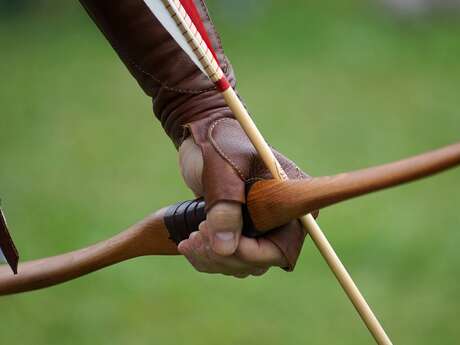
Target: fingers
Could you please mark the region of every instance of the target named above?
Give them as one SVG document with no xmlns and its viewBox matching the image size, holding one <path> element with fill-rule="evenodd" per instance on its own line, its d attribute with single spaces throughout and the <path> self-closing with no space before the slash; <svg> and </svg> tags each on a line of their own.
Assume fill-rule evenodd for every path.
<svg viewBox="0 0 460 345">
<path fill-rule="evenodd" d="M 269 266 L 286 267 L 287 263 L 285 255 L 281 252 L 280 248 L 271 241 L 264 238 L 254 239 L 253 238 L 241 237 L 240 243 L 235 254 L 242 260 L 251 264 L 261 266 Z"/>
<path fill-rule="evenodd" d="M 236 249 L 240 237 L 242 226 L 242 217 L 241 204 L 234 202 L 218 202 L 208 211 L 207 220 L 210 233 L 210 244 L 213 250 L 218 254 L 224 256 L 232 255 Z M 194 142 L 192 138 L 188 138 L 182 144 L 179 149 L 179 161 L 182 175 L 188 187 L 197 195 L 204 195 L 202 180 L 203 166 L 203 158 L 201 150 Z"/>
<path fill-rule="evenodd" d="M 200 231 L 192 234 L 190 238 L 180 243 L 178 249 L 198 271 L 209 273 L 220 273 L 226 275 L 231 275 L 238 278 L 244 278 L 250 275 L 257 276 L 263 275 L 272 266 L 286 267 L 286 259 L 278 246 L 268 239 L 251 239 L 240 236 L 243 224 L 241 202 L 220 201 L 215 203 L 213 207 L 208 211 L 206 221 L 200 225 Z M 198 196 L 206 195 L 202 179 L 203 169 L 203 155 L 200 147 L 196 145 L 192 138 L 187 138 L 180 147 L 179 153 L 181 172 L 188 187 Z M 231 186 L 230 195 L 234 194 L 237 184 L 241 182 L 237 175 L 233 181 L 230 177 L 226 179 L 226 186 Z M 208 184 L 206 188 L 209 194 L 212 185 Z M 208 169 L 215 172 L 220 169 L 211 169 L 208 164 Z M 228 170 L 222 169 L 222 174 Z M 224 188 L 226 192 L 230 191 Z"/>
<path fill-rule="evenodd" d="M 237 248 L 240 238 L 243 224 L 241 204 L 234 202 L 219 202 L 208 211 L 206 223 L 207 229 L 209 233 L 209 238 L 211 247 L 216 254 L 223 256 L 228 256 L 233 254 Z"/>
<path fill-rule="evenodd" d="M 209 230 L 209 245 L 216 254 L 223 256 L 231 256 L 236 250 L 241 233 L 242 225 L 242 217 L 241 204 L 234 202 L 218 202 L 208 211 L 207 218 L 207 223 Z M 182 144 L 179 149 L 179 157 L 181 172 L 186 183 L 193 191 L 198 196 L 205 195 L 202 181 L 203 167 L 203 157 L 200 147 L 196 145 L 192 138 L 188 138 Z"/>
<path fill-rule="evenodd" d="M 184 255 L 197 271 L 207 273 L 221 273 L 225 275 L 229 275 L 241 277 L 245 277 L 251 274 L 260 274 L 260 269 L 257 267 L 253 267 L 233 256 L 227 257 L 217 255 L 210 247 L 208 237 L 201 232 L 194 232 L 187 241 L 182 241 L 179 245 L 179 251 Z"/>
<path fill-rule="evenodd" d="M 261 239 L 251 239 L 243 237 L 241 239 L 240 244 L 234 254 L 230 256 L 220 256 L 213 251 L 210 244 L 210 232 L 207 223 L 203 222 L 200 226 L 200 231 L 192 234 L 189 239 L 182 241 L 179 245 L 179 252 L 184 255 L 196 270 L 207 273 L 219 273 L 236 277 L 237 278 L 245 278 L 249 276 L 260 276 L 266 273 L 270 267 L 275 266 L 283 267 L 285 263 L 284 257 L 280 250 L 274 244 L 267 240 Z"/>
</svg>

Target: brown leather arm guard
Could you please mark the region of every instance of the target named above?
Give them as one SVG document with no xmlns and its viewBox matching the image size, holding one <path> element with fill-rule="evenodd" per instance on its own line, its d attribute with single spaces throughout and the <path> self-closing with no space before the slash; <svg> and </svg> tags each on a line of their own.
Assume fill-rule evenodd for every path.
<svg viewBox="0 0 460 345">
<path fill-rule="evenodd" d="M 226 105 L 224 100 L 211 81 L 200 71 L 159 22 L 142 0 L 79 0 L 83 5 L 144 91 L 152 98 L 154 113 L 177 148 L 187 136 L 191 135 L 202 151 L 204 160 L 203 183 L 208 210 L 219 201 L 245 202 L 245 184 L 253 179 L 270 178 L 269 173 L 260 160 L 252 145 Z M 296 220 L 291 224 L 269 233 L 266 237 L 272 240 L 283 252 L 289 264 L 288 271 L 294 268 L 304 240 L 305 233 Z M 232 68 L 223 52 L 219 37 L 211 21 L 203 0 L 194 0 L 200 13 L 224 72 L 232 86 L 236 86 Z M 290 178 L 302 178 L 306 177 L 293 163 L 277 153 L 277 157 Z"/>
</svg>

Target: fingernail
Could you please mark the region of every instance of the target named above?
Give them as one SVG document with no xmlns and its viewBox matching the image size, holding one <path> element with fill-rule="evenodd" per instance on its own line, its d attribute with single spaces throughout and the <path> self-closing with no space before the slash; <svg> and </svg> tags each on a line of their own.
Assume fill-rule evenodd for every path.
<svg viewBox="0 0 460 345">
<path fill-rule="evenodd" d="M 225 255 L 229 255 L 233 253 L 235 249 L 236 244 L 235 241 L 235 234 L 232 232 L 217 232 L 214 239 L 213 244 L 213 248 L 218 254 Z"/>
</svg>

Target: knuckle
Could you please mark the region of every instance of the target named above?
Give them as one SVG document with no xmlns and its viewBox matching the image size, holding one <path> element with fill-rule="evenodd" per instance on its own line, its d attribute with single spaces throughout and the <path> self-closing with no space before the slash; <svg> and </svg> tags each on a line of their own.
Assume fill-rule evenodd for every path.
<svg viewBox="0 0 460 345">
<path fill-rule="evenodd" d="M 213 206 L 209 213 L 210 218 L 221 219 L 237 219 L 241 217 L 241 206 L 239 203 L 231 202 L 220 202 Z"/>
<path fill-rule="evenodd" d="M 239 231 L 242 227 L 242 220 L 241 216 L 237 215 L 238 216 L 234 216 L 227 214 L 224 213 L 220 214 L 216 214 L 212 215 L 209 219 L 210 229 L 212 231 Z"/>
</svg>

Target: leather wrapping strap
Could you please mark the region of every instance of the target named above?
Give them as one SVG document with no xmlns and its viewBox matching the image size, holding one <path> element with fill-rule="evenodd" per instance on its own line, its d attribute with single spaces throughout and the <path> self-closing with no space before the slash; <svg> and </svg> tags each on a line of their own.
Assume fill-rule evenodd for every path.
<svg viewBox="0 0 460 345">
<path fill-rule="evenodd" d="M 163 27 L 158 20 L 142 0 L 79 0 L 82 4 L 146 94 L 152 98 L 153 108 L 155 114 L 174 143 L 176 147 L 180 146 L 184 136 L 184 127 L 187 123 L 209 117 L 233 117 L 224 100 L 213 84 L 197 67 Z M 195 0 L 196 5 L 217 55 L 224 73 L 232 86 L 235 87 L 235 80 L 231 66 L 224 54 L 219 37 L 213 26 L 206 7 L 203 1 Z"/>
<path fill-rule="evenodd" d="M 186 239 L 188 239 L 191 233 L 198 230 L 199 224 L 206 219 L 206 207 L 203 198 L 193 200 L 183 201 L 171 206 L 165 211 L 164 221 L 170 235 L 170 239 L 177 244 Z M 249 215 L 247 208 L 243 206 L 243 227 L 242 234 L 245 236 L 254 238 L 262 236 L 264 233 L 256 230 Z"/>
<path fill-rule="evenodd" d="M 232 201 L 245 204 L 245 184 L 255 179 L 271 177 L 238 123 L 234 119 L 222 96 L 211 82 L 197 67 L 163 27 L 142 0 L 79 0 L 85 8 L 144 91 L 152 100 L 154 113 L 177 148 L 187 136 L 191 135 L 202 151 L 204 164 L 203 178 L 204 196 L 207 211 L 220 201 Z M 298 224 L 278 231 L 276 236 L 267 235 L 281 250 L 289 263 L 288 269 L 292 270 L 299 254 L 305 234 Z M 224 54 L 220 40 L 203 0 L 194 1 L 225 75 L 233 88 L 236 83 L 232 68 Z M 290 178 L 303 178 L 307 177 L 294 164 L 283 156 L 277 153 L 277 157 Z"/>
</svg>

